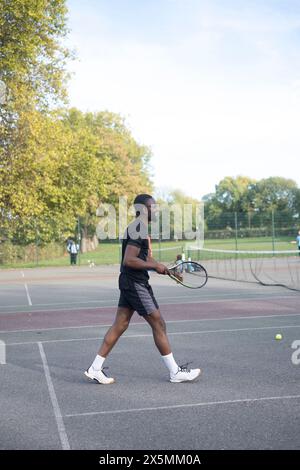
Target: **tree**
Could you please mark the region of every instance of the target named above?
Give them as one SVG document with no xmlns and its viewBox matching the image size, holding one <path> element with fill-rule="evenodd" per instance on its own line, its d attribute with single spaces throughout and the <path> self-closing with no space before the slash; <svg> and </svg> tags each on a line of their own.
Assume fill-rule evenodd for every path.
<svg viewBox="0 0 300 470">
<path fill-rule="evenodd" d="M 88 125 L 97 139 L 98 147 L 97 157 L 100 162 L 104 158 L 111 162 L 109 198 L 106 201 L 117 205 L 120 196 L 127 195 L 129 203 L 133 202 L 134 197 L 139 193 L 152 191 L 152 184 L 150 178 L 149 162 L 151 157 L 151 152 L 149 148 L 143 145 L 138 144 L 127 127 L 123 118 L 118 114 L 105 111 L 92 114 L 88 113 L 85 118 Z"/>
<path fill-rule="evenodd" d="M 297 205 L 297 199 L 299 190 L 295 181 L 280 177 L 269 177 L 271 178 L 262 179 L 256 183 L 254 193 L 254 203 L 256 210 L 256 218 L 260 218 L 260 223 L 263 223 L 263 219 L 269 219 L 272 212 L 275 214 L 277 227 L 293 225 L 295 216 L 298 212 Z"/>
<path fill-rule="evenodd" d="M 149 162 L 151 155 L 150 149 L 137 143 L 126 126 L 124 119 L 118 114 L 108 112 L 84 113 L 72 107 L 65 115 L 64 120 L 74 133 L 88 135 L 94 144 L 92 150 L 95 166 L 94 173 L 97 177 L 97 182 L 94 187 L 94 191 L 84 215 L 81 219 L 81 223 L 84 237 L 89 238 L 94 236 L 97 224 L 96 209 L 100 203 L 106 202 L 114 205 L 118 210 L 119 196 L 127 196 L 129 204 L 133 202 L 134 197 L 139 193 L 150 192 L 152 188 L 149 171 Z"/>
<path fill-rule="evenodd" d="M 48 125 L 53 126 L 53 122 L 46 123 L 45 119 L 55 105 L 64 101 L 66 95 L 65 86 L 66 74 L 65 63 L 70 53 L 61 44 L 61 40 L 66 34 L 66 5 L 64 0 L 0 0 L 0 80 L 5 84 L 8 94 L 0 109 L 0 204 L 1 226 L 9 230 L 21 221 L 23 227 L 29 215 L 36 216 L 43 208 L 43 203 L 38 197 L 39 180 L 45 166 L 45 158 L 37 156 L 44 151 L 37 139 L 42 137 L 41 129 Z M 52 134 L 47 134 L 51 141 Z M 51 180 L 51 172 L 49 168 L 49 177 Z"/>
<path fill-rule="evenodd" d="M 238 212 L 238 219 L 239 227 L 255 227 L 267 225 L 271 225 L 272 211 L 275 215 L 276 227 L 293 225 L 296 216 L 299 214 L 299 189 L 294 181 L 280 177 L 270 177 L 259 181 L 255 181 L 247 177 L 225 177 L 216 187 L 216 192 L 205 196 L 203 199 L 205 202 L 205 220 L 209 229 L 223 229 L 227 227 L 235 228 L 235 220 L 234 213 Z"/>
<path fill-rule="evenodd" d="M 296 197 L 298 190 L 297 183 L 293 180 L 280 177 L 272 177 L 263 179 L 256 183 L 254 203 L 256 208 L 261 211 L 270 211 L 274 210 L 281 211 L 293 211 L 295 208 Z"/>
<path fill-rule="evenodd" d="M 161 224 L 162 234 L 161 233 L 163 239 L 168 239 L 170 237 L 176 236 L 175 220 L 181 221 L 184 225 L 189 220 L 191 220 L 191 226 L 190 228 L 193 233 L 188 234 L 190 231 L 187 226 L 183 225 L 177 227 L 177 230 L 181 232 L 183 228 L 185 232 L 181 235 L 188 237 L 194 235 L 194 232 L 198 229 L 197 224 L 197 217 L 199 213 L 199 209 L 200 201 L 185 194 L 182 190 L 178 189 L 168 190 L 161 189 L 157 192 L 158 196 L 156 200 L 160 207 L 161 211 L 161 221 L 166 218 L 170 224 L 170 234 L 168 229 L 164 232 L 165 227 Z M 191 210 L 191 219 L 188 218 Z M 179 218 L 176 217 L 175 212 Z"/>
<path fill-rule="evenodd" d="M 236 178 L 230 177 L 225 177 L 216 187 L 216 199 L 222 208 L 230 212 L 241 212 L 249 209 L 253 204 L 250 197 L 255 181 L 249 177 L 243 176 L 237 176 Z"/>
<path fill-rule="evenodd" d="M 18 112 L 33 107 L 44 110 L 66 98 L 65 82 L 67 77 L 65 66 L 66 61 L 71 55 L 70 51 L 62 45 L 61 39 L 65 37 L 67 33 L 66 20 L 67 9 L 65 0 L 0 0 L 0 79 L 4 81 L 9 91 L 9 100 L 4 110 L 12 112 L 14 118 L 12 124 L 18 120 Z"/>
</svg>

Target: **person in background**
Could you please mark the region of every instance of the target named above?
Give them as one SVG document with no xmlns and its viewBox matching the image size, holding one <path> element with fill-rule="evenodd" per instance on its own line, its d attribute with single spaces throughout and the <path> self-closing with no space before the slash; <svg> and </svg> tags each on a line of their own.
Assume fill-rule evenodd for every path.
<svg viewBox="0 0 300 470">
<path fill-rule="evenodd" d="M 182 259 L 182 255 L 180 254 L 179 253 L 176 257 L 175 265 L 176 263 L 176 265 L 181 264 L 183 260 Z"/>
<path fill-rule="evenodd" d="M 72 265 L 76 265 L 77 263 L 77 256 L 80 248 L 78 243 L 75 242 L 75 240 L 71 239 L 69 240 L 68 241 L 67 250 L 70 254 L 70 264 Z"/>
<path fill-rule="evenodd" d="M 180 255 L 179 253 L 176 257 L 175 265 L 177 265 L 176 271 L 174 273 L 177 278 L 181 281 L 183 280 L 183 275 L 182 277 L 183 269 L 182 265 L 183 261 L 181 253 Z"/>
<path fill-rule="evenodd" d="M 190 262 L 187 266 L 187 271 L 190 272 L 194 272 L 194 269 L 191 263 L 191 257 L 188 257 L 188 262 Z"/>
</svg>

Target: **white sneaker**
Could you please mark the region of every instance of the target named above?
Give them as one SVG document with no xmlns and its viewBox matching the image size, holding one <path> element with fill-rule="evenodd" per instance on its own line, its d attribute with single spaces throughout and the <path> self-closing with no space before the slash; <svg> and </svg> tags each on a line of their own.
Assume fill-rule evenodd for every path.
<svg viewBox="0 0 300 470">
<path fill-rule="evenodd" d="M 187 382 L 191 382 L 196 380 L 199 376 L 201 372 L 200 368 L 194 369 L 188 369 L 187 364 L 186 364 L 182 366 L 179 366 L 177 373 L 173 374 L 170 374 L 170 382 L 174 383 Z"/>
<path fill-rule="evenodd" d="M 104 372 L 104 368 L 100 370 L 96 370 L 91 366 L 90 368 L 85 371 L 85 376 L 92 380 L 94 380 L 100 384 L 111 384 L 115 382 L 115 379 L 110 377 L 109 376 L 108 378 Z"/>
</svg>

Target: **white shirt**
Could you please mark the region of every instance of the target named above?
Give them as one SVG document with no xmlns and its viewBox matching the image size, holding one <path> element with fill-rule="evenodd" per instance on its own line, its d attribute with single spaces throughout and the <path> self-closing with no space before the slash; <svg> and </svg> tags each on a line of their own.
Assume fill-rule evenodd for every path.
<svg viewBox="0 0 300 470">
<path fill-rule="evenodd" d="M 71 245 L 70 252 L 70 253 L 75 254 L 77 254 L 79 250 L 79 245 L 74 243 Z"/>
</svg>

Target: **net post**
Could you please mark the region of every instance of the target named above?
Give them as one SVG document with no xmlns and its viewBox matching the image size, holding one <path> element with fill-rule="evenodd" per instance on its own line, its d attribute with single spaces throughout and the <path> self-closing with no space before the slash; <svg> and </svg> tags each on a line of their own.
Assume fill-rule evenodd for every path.
<svg viewBox="0 0 300 470">
<path fill-rule="evenodd" d="M 237 252 L 238 248 L 238 223 L 237 212 L 234 213 L 235 225 L 235 249 Z"/>
<path fill-rule="evenodd" d="M 238 219 L 236 210 L 234 214 L 235 224 L 235 248 L 236 252 L 235 257 L 235 280 L 237 280 L 237 272 L 238 254 L 237 252 L 238 248 Z"/>
</svg>

